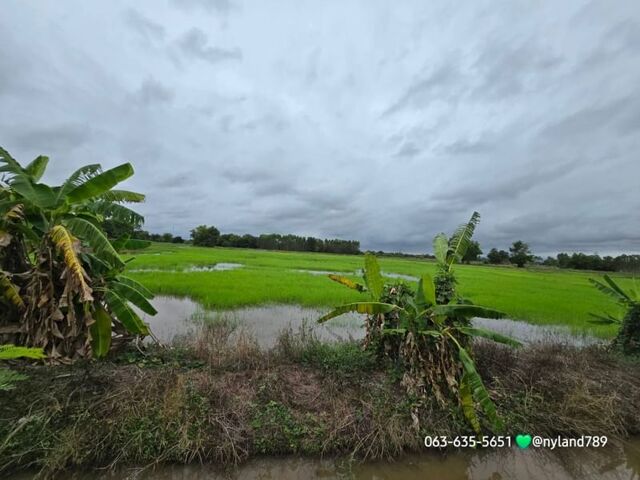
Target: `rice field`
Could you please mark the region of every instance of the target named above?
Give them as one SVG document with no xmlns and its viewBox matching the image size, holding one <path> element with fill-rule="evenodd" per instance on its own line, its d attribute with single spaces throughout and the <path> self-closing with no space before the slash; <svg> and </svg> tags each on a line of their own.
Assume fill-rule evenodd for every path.
<svg viewBox="0 0 640 480">
<path fill-rule="evenodd" d="M 223 309 L 264 304 L 297 304 L 305 306 L 328 307 L 362 299 L 363 295 L 330 281 L 325 275 L 329 272 L 338 272 L 355 280 L 359 279 L 358 270 L 364 265 L 362 256 L 224 248 L 206 248 L 183 245 L 156 243 L 149 248 L 128 257 L 128 275 L 142 282 L 156 294 L 188 297 L 211 309 Z M 589 331 L 601 337 L 611 337 L 617 329 L 612 326 L 598 326 L 589 323 L 589 312 L 604 312 L 619 313 L 615 303 L 593 288 L 587 279 L 591 277 L 600 277 L 601 273 L 536 268 L 522 269 L 506 266 L 459 265 L 456 269 L 459 281 L 459 292 L 474 302 L 501 310 L 511 318 L 538 324 L 566 325 L 576 331 Z M 412 280 L 426 273 L 434 275 L 436 265 L 427 259 L 379 258 L 383 273 L 390 275 L 389 280 L 416 283 Z M 632 279 L 614 274 L 622 285 L 631 285 Z"/>
</svg>

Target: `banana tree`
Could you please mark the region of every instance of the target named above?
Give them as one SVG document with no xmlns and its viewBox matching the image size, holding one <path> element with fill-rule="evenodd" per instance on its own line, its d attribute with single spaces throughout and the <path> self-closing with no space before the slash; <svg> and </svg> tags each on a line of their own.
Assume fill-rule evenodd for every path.
<svg viewBox="0 0 640 480">
<path fill-rule="evenodd" d="M 448 303 L 456 297 L 456 286 L 457 282 L 454 272 L 454 265 L 462 260 L 468 249 L 471 244 L 473 234 L 480 220 L 480 213 L 474 212 L 468 222 L 459 226 L 449 238 L 444 233 L 440 233 L 435 236 L 433 240 L 433 249 L 437 264 L 437 272 L 435 277 L 436 289 L 436 293 L 439 303 Z"/>
<path fill-rule="evenodd" d="M 443 404 L 447 403 L 445 389 L 457 393 L 464 414 L 474 429 L 480 431 L 480 421 L 475 409 L 475 403 L 485 415 L 493 430 L 500 430 L 502 426 L 494 405 L 476 369 L 470 353 L 460 340 L 461 337 L 481 337 L 512 346 L 521 346 L 518 341 L 490 330 L 448 323 L 446 319 L 465 317 L 504 318 L 504 313 L 489 308 L 468 304 L 450 304 L 440 305 L 436 303 L 435 286 L 431 278 L 427 274 L 420 279 L 414 296 L 403 305 L 374 301 L 354 302 L 336 308 L 319 319 L 320 323 L 349 312 L 355 312 L 371 316 L 397 314 L 390 327 L 387 322 L 382 328 L 382 336 L 400 340 L 400 357 L 406 366 L 403 381 L 410 393 L 423 397 L 431 393 Z"/>
<path fill-rule="evenodd" d="M 3 296 L 18 312 L 0 332 L 13 328 L 19 344 L 43 348 L 51 358 L 68 359 L 86 355 L 103 356 L 108 351 L 113 331 L 138 335 L 150 334 L 148 328 L 131 307 L 129 301 L 151 315 L 156 312 L 148 301 L 150 294 L 140 285 L 129 280 L 122 281 L 120 276 L 126 265 L 103 232 L 102 225 L 106 219 L 115 219 L 139 227 L 144 217 L 122 204 L 143 201 L 145 195 L 113 188 L 134 174 L 129 162 L 105 171 L 97 164 L 87 165 L 77 170 L 58 186 L 51 186 L 40 182 L 48 164 L 48 157 L 40 156 L 23 168 L 6 150 L 0 148 L 0 242 L 1 280 Z M 19 252 L 19 262 L 15 261 L 15 252 Z M 16 300 L 16 289 L 22 302 Z"/>
<path fill-rule="evenodd" d="M 640 354 L 640 290 L 634 281 L 634 286 L 628 292 L 624 290 L 608 275 L 603 275 L 604 282 L 593 279 L 589 279 L 592 284 L 600 291 L 616 300 L 616 302 L 625 309 L 625 315 L 621 318 L 616 317 L 609 314 L 605 315 L 591 314 L 594 318 L 593 323 L 604 324 L 615 324 L 619 325 L 619 330 L 613 342 L 613 347 L 617 348 L 627 355 Z"/>
<path fill-rule="evenodd" d="M 367 293 L 371 300 L 341 305 L 319 319 L 321 323 L 346 313 L 353 312 L 367 314 L 365 348 L 374 348 L 376 352 L 401 361 L 405 371 L 402 382 L 410 395 L 425 400 L 432 394 L 442 406 L 450 396 L 457 397 L 466 418 L 476 431 L 482 430 L 477 408 L 483 412 L 492 430 L 501 430 L 502 423 L 472 359 L 470 338 L 480 337 L 515 347 L 520 346 L 518 341 L 490 330 L 471 327 L 471 317 L 503 318 L 504 314 L 493 309 L 475 305 L 456 297 L 453 265 L 463 257 L 479 218 L 476 212 L 469 222 L 458 228 L 450 240 L 440 233 L 434 240 L 438 259 L 438 280 L 434 281 L 428 274 L 419 280 L 415 293 L 404 283 L 385 285 L 375 256 L 369 253 L 365 258 L 364 285 L 336 275 L 328 276 L 333 280 L 355 290 Z"/>
</svg>

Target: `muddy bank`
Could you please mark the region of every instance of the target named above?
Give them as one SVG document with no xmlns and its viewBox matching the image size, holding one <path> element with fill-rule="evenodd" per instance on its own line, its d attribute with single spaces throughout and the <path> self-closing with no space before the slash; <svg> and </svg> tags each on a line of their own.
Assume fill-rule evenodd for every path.
<svg viewBox="0 0 640 480">
<path fill-rule="evenodd" d="M 204 462 L 220 466 L 236 465 L 264 455 L 347 456 L 359 460 L 393 459 L 410 452 L 424 454 L 423 435 L 472 434 L 456 404 L 445 410 L 428 403 L 421 408 L 418 426 L 409 415 L 412 402 L 399 382 L 401 373 L 391 365 L 381 365 L 355 342 L 323 343 L 303 335 L 289 334 L 281 336 L 275 349 L 265 352 L 251 336 L 232 336 L 233 326 L 219 324 L 183 347 L 166 350 L 152 348 L 145 351 L 130 350 L 99 364 L 78 364 L 72 367 L 23 367 L 30 378 L 13 391 L 0 393 L 0 473 L 4 476 L 25 468 L 55 472 L 67 468 L 97 468 Z M 612 442 L 640 433 L 640 364 L 615 357 L 596 347 L 537 346 L 516 350 L 480 343 L 475 348 L 478 368 L 506 425 L 505 433 L 530 432 L 545 436 L 608 435 Z"/>
</svg>

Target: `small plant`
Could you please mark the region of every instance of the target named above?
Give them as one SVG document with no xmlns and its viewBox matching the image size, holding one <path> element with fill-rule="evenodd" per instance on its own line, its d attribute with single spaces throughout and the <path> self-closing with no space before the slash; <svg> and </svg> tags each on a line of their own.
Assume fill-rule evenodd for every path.
<svg viewBox="0 0 640 480">
<path fill-rule="evenodd" d="M 606 324 L 615 324 L 619 325 L 619 330 L 613 342 L 612 346 L 617 349 L 628 355 L 636 355 L 640 354 L 640 292 L 634 282 L 634 287 L 627 292 L 622 289 L 610 276 L 603 275 L 604 283 L 594 279 L 589 279 L 592 284 L 601 292 L 615 299 L 626 311 L 622 318 L 618 318 L 609 314 L 603 315 L 591 314 L 594 318 L 591 323 Z"/>
<path fill-rule="evenodd" d="M 379 356 L 385 355 L 401 361 L 404 367 L 403 383 L 408 394 L 425 402 L 431 395 L 444 406 L 450 396 L 457 397 L 466 418 L 476 432 L 481 430 L 480 418 L 476 411 L 476 404 L 484 414 L 493 430 L 501 430 L 502 422 L 476 368 L 472 358 L 470 338 L 481 337 L 512 346 L 520 346 L 519 342 L 492 331 L 471 326 L 470 317 L 503 318 L 502 313 L 492 309 L 475 305 L 456 296 L 456 280 L 452 266 L 463 258 L 480 216 L 475 211 L 469 222 L 458 228 L 450 239 L 440 233 L 433 241 L 439 268 L 434 282 L 428 274 L 421 278 L 415 291 L 403 284 L 385 285 L 375 255 L 365 255 L 364 285 L 336 275 L 330 275 L 331 279 L 353 289 L 370 294 L 372 301 L 350 303 L 336 308 L 318 320 L 323 322 L 348 312 L 367 314 L 365 348 L 374 349 Z"/>
<path fill-rule="evenodd" d="M 44 352 L 39 348 L 34 348 L 20 347 L 9 344 L 7 345 L 0 345 L 0 360 L 9 360 L 21 358 L 41 359 L 44 358 Z M 13 371 L 6 368 L 0 368 L 0 390 L 10 390 L 15 388 L 15 382 L 26 379 L 28 376 Z"/>
</svg>

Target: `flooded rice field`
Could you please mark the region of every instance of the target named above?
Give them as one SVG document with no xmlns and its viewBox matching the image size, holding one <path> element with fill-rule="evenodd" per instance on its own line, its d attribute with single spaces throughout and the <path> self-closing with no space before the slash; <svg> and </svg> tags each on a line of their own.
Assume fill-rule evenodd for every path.
<svg viewBox="0 0 640 480">
<path fill-rule="evenodd" d="M 294 305 L 269 305 L 217 311 L 207 311 L 198 303 L 186 298 L 158 296 L 152 302 L 158 311 L 157 315 L 153 317 L 142 315 L 154 333 L 163 343 L 170 343 L 178 337 L 192 335 L 203 321 L 228 321 L 252 334 L 263 348 L 268 348 L 274 345 L 279 335 L 283 330 L 292 329 L 296 331 L 303 326 L 311 327 L 320 339 L 329 341 L 338 340 L 360 339 L 364 337 L 363 316 L 356 314 L 347 314 L 319 325 L 314 322 L 328 310 L 311 308 Z M 601 342 L 598 338 L 583 334 L 574 334 L 568 327 L 535 325 L 520 321 L 504 319 L 482 319 L 478 318 L 473 320 L 474 325 L 494 330 L 517 339 L 525 343 L 560 343 L 579 347 L 591 345 Z"/>
<path fill-rule="evenodd" d="M 138 273 L 151 272 L 185 273 L 198 272 L 206 272 L 227 271 L 241 268 L 245 265 L 238 263 L 227 263 L 222 262 L 209 265 L 193 265 L 184 269 L 176 270 L 178 269 L 168 269 L 150 268 L 132 269 L 128 271 L 130 272 Z"/>
<path fill-rule="evenodd" d="M 313 275 L 331 275 L 329 274 L 346 276 L 351 275 L 360 276 L 360 278 L 363 274 L 362 269 L 358 269 L 352 272 L 349 271 L 347 272 L 320 270 L 296 269 L 295 272 L 305 273 Z M 416 282 L 420 279 L 414 276 L 403 274 L 398 273 L 381 271 L 382 276 L 390 278 L 406 280 L 407 281 Z"/>
<path fill-rule="evenodd" d="M 315 325 L 315 321 L 322 315 L 322 311 L 294 305 L 273 305 L 241 308 L 233 310 L 208 311 L 192 300 L 161 296 L 154 299 L 153 304 L 158 311 L 157 315 L 152 317 L 143 314 L 144 319 L 161 342 L 168 344 L 182 337 L 192 335 L 203 322 L 227 321 L 255 337 L 259 345 L 265 349 L 273 346 L 281 332 L 290 328 L 296 331 L 304 325 L 312 327 L 318 339 L 330 341 L 356 339 L 363 338 L 362 319 L 360 315 L 350 314 L 332 320 L 323 325 Z"/>
<path fill-rule="evenodd" d="M 243 264 L 235 263 L 226 263 L 222 262 L 211 265 L 205 266 L 192 266 L 185 270 L 185 272 L 202 272 L 223 271 L 234 270 L 243 267 Z"/>
<path fill-rule="evenodd" d="M 351 464 L 345 460 L 291 457 L 256 459 L 231 470 L 223 471 L 209 465 L 185 465 L 161 466 L 155 469 L 139 470 L 124 470 L 108 473 L 75 473 L 63 477 L 76 480 L 123 480 L 127 479 L 154 480 L 282 480 L 315 479 L 394 480 L 490 480 L 507 479 L 530 480 L 576 480 L 581 479 L 620 480 L 632 480 L 640 478 L 640 439 L 634 439 L 624 444 L 600 449 L 569 449 L 552 453 L 535 449 L 521 450 L 516 447 L 481 451 L 463 450 L 445 455 L 434 452 L 408 455 L 392 462 L 384 461 Z M 11 480 L 26 480 L 32 476 L 18 475 Z"/>
</svg>

